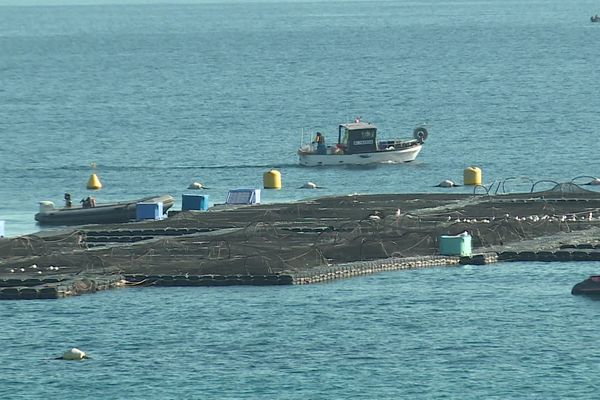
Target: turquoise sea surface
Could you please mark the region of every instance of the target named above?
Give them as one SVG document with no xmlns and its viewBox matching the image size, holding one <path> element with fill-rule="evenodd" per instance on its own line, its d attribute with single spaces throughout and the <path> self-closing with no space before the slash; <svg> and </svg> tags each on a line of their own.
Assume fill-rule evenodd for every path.
<svg viewBox="0 0 600 400">
<path fill-rule="evenodd" d="M 600 352 L 595 345 L 600 337 L 595 321 L 600 303 L 591 299 L 569 295 L 575 280 L 597 271 L 598 263 L 510 263 L 478 267 L 457 267 L 391 272 L 323 284 L 274 287 L 150 288 L 116 290 L 55 301 L 1 301 L 0 306 L 2 329 L 0 335 L 0 397 L 4 399 L 80 398 L 141 399 L 483 399 L 593 399 L 599 388 Z M 86 351 L 92 358 L 78 363 L 52 359 L 74 346 Z"/>
<path fill-rule="evenodd" d="M 587 0 L 260 1 L 130 2 L 126 5 L 93 1 L 28 1 L 0 0 L 0 215 L 7 237 L 38 232 L 33 218 L 41 199 L 61 204 L 65 191 L 76 201 L 91 194 L 102 202 L 169 193 L 179 201 L 190 182 L 203 182 L 212 204 L 223 203 L 230 188 L 262 188 L 263 173 L 275 167 L 282 173 L 283 190 L 263 190 L 262 201 L 268 203 L 339 194 L 437 192 L 449 190 L 433 187 L 446 178 L 462 184 L 463 169 L 471 165 L 482 168 L 485 185 L 506 180 L 505 191 L 529 191 L 535 181 L 542 190 L 577 177 L 581 184 L 599 175 L 600 77 L 596 52 L 600 29 L 589 17 L 600 12 L 599 2 Z M 286 398 L 448 398 L 452 399 L 595 398 L 600 360 L 594 345 L 600 335 L 593 322 L 599 302 L 569 295 L 572 286 L 600 268 L 592 263 L 519 263 L 392 272 L 320 285 L 268 288 L 125 289 L 58 301 L 0 302 L 0 399 L 79 398 Z M 295 154 L 300 143 L 321 130 L 330 144 L 337 138 L 337 124 L 359 117 L 377 125 L 383 138 L 410 137 L 417 124 L 425 123 L 430 134 L 422 152 L 413 163 L 355 168 L 300 168 Z M 52 360 L 70 347 L 81 347 L 93 358 L 76 364 Z M 93 163 L 104 187 L 96 193 L 84 189 Z M 316 190 L 299 189 L 309 180 L 324 188 Z M 473 187 L 458 187 L 453 190 L 471 193 Z"/>
</svg>

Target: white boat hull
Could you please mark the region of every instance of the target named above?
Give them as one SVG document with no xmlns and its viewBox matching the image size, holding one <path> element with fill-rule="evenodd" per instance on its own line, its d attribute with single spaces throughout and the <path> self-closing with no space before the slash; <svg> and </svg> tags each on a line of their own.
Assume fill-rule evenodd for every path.
<svg viewBox="0 0 600 400">
<path fill-rule="evenodd" d="M 318 154 L 299 151 L 299 163 L 303 166 L 322 166 L 345 165 L 361 165 L 381 163 L 403 163 L 413 161 L 422 149 L 422 145 L 418 144 L 405 149 L 393 150 L 385 150 L 374 152 L 354 154 Z"/>
</svg>

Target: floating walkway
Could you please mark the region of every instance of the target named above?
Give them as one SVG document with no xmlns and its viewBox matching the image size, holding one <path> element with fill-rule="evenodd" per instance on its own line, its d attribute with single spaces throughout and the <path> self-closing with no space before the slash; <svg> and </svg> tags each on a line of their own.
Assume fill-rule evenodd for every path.
<svg viewBox="0 0 600 400">
<path fill-rule="evenodd" d="M 180 275 L 176 276 L 166 275 L 152 275 L 135 274 L 131 275 L 123 275 L 127 286 L 144 286 L 175 287 L 198 286 L 233 286 L 246 285 L 259 286 L 282 285 L 290 285 L 294 283 L 293 276 L 285 274 L 259 275 Z"/>
<path fill-rule="evenodd" d="M 460 264 L 460 257 L 450 256 L 422 256 L 403 258 L 395 257 L 384 259 L 369 261 L 360 261 L 314 269 L 296 274 L 294 277 L 294 284 L 308 284 L 325 282 L 340 279 L 372 274 L 385 271 L 403 270 L 435 267 L 456 266 Z"/>
<path fill-rule="evenodd" d="M 99 277 L 69 279 L 55 278 L 37 279 L 33 278 L 25 279 L 4 279 L 0 280 L 0 300 L 22 300 L 55 299 L 80 295 L 124 286 L 124 282 L 121 276 L 97 276 Z"/>
<path fill-rule="evenodd" d="M 600 244 L 580 244 L 578 245 L 564 245 L 559 251 L 511 251 L 482 253 L 467 257 L 449 256 L 394 257 L 369 261 L 360 261 L 280 274 L 260 275 L 158 275 L 133 274 L 87 277 L 74 279 L 65 278 L 25 279 L 0 279 L 0 300 L 21 300 L 54 299 L 85 294 L 122 287 L 184 287 L 229 286 L 263 286 L 302 285 L 319 283 L 388 271 L 417 269 L 439 267 L 455 267 L 461 265 L 485 265 L 504 261 L 508 262 L 515 261 L 567 262 L 572 261 L 600 261 Z"/>
</svg>

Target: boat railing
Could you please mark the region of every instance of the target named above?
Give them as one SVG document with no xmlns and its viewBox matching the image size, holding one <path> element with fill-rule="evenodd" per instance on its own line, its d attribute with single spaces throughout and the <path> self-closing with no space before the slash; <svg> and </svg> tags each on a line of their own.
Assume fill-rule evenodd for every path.
<svg viewBox="0 0 600 400">
<path fill-rule="evenodd" d="M 382 151 L 389 150 L 394 150 L 411 147 L 419 144 L 418 140 L 414 139 L 412 140 L 385 140 L 379 141 L 377 146 L 378 150 Z"/>
</svg>

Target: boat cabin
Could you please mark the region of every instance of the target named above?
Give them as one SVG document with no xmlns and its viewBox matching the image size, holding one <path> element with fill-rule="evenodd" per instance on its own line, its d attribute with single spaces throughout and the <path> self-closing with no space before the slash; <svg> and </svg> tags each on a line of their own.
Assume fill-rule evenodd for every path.
<svg viewBox="0 0 600 400">
<path fill-rule="evenodd" d="M 338 146 L 344 150 L 345 154 L 353 154 L 373 152 L 377 151 L 377 141 L 376 139 L 377 129 L 375 125 L 368 123 L 358 121 L 356 122 L 343 124 L 339 124 Z"/>
</svg>

